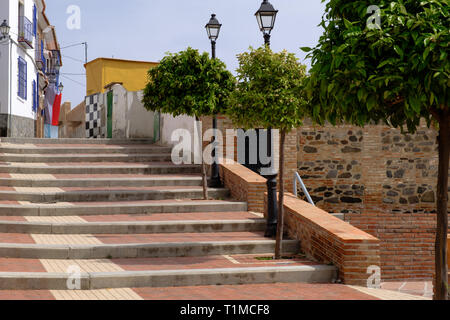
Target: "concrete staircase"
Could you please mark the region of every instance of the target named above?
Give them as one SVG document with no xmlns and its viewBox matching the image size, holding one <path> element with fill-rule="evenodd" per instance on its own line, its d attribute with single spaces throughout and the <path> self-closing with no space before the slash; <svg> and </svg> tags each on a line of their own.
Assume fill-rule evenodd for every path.
<svg viewBox="0 0 450 320">
<path fill-rule="evenodd" d="M 289 258 L 279 261 L 266 260 L 273 254 L 275 240 L 263 238 L 265 222 L 260 213 L 247 212 L 247 204 L 231 200 L 227 189 L 209 189 L 210 201 L 201 200 L 202 194 L 200 168 L 194 165 L 175 166 L 170 161 L 170 149 L 153 145 L 145 140 L 99 140 L 65 139 L 54 140 L 2 138 L 0 144 L 0 290 L 68 290 L 68 281 L 79 279 L 79 288 L 83 290 L 110 288 L 160 287 L 289 282 L 330 283 L 336 276 L 336 268 L 314 263 L 299 255 L 299 242 L 292 240 L 285 240 L 284 249 Z"/>
</svg>

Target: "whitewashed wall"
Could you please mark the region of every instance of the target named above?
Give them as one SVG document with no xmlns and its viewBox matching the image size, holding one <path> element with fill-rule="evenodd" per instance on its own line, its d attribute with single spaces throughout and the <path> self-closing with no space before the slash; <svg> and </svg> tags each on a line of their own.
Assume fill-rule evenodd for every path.
<svg viewBox="0 0 450 320">
<path fill-rule="evenodd" d="M 0 24 L 6 19 L 11 28 L 10 34 L 13 42 L 11 55 L 9 51 L 10 46 L 4 45 L 0 46 L 1 50 L 0 63 L 0 103 L 0 113 L 9 114 L 9 94 L 11 91 L 11 114 L 14 115 L 32 119 L 35 119 L 36 114 L 32 111 L 33 99 L 32 81 L 37 79 L 37 71 L 34 58 L 35 54 L 34 49 L 28 49 L 17 43 L 18 33 L 19 35 L 18 0 L 0 0 Z M 20 55 L 27 63 L 27 99 L 25 100 L 18 97 L 18 58 Z M 24 0 L 25 15 L 32 23 L 33 19 L 33 10 L 34 0 Z M 11 65 L 11 84 L 9 78 L 9 65 Z M 35 40 L 33 40 L 33 46 L 35 49 Z"/>
</svg>

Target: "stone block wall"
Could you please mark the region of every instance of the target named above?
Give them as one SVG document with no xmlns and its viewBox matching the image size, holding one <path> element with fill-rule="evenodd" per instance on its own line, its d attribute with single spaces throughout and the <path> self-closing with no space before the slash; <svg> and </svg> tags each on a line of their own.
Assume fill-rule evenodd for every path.
<svg viewBox="0 0 450 320">
<path fill-rule="evenodd" d="M 318 127 L 306 122 L 304 126 L 298 129 L 297 143 L 298 147 L 298 170 L 317 205 L 325 211 L 345 214 L 345 219 L 353 225 L 373 235 L 381 240 L 381 258 L 382 276 L 386 280 L 430 279 L 434 272 L 434 248 L 436 221 L 435 208 L 438 160 L 437 143 L 437 133 L 435 129 L 429 129 L 423 124 L 416 134 L 403 134 L 398 130 L 381 125 L 370 125 L 364 128 L 347 125 Z"/>
</svg>

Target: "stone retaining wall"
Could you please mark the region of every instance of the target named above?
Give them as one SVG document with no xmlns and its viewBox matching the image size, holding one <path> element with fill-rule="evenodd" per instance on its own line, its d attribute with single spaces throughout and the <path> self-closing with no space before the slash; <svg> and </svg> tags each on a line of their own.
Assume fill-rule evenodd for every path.
<svg viewBox="0 0 450 320">
<path fill-rule="evenodd" d="M 306 123 L 298 132 L 298 170 L 317 205 L 328 212 L 345 213 L 345 220 L 381 240 L 381 262 L 384 280 L 430 279 L 434 272 L 434 248 L 436 221 L 435 209 L 438 160 L 437 132 L 434 128 L 428 129 L 423 123 L 415 135 L 403 134 L 398 130 L 381 125 L 372 125 L 362 128 L 347 125 L 318 127 Z"/>
</svg>

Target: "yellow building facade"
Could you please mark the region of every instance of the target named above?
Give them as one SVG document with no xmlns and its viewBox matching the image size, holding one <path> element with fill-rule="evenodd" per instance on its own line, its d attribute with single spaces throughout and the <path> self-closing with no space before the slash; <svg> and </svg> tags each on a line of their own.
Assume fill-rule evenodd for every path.
<svg viewBox="0 0 450 320">
<path fill-rule="evenodd" d="M 158 65 L 158 63 L 152 62 L 137 61 L 105 58 L 98 58 L 85 64 L 86 74 L 86 95 L 89 96 L 93 94 L 103 93 L 107 90 L 104 87 L 112 83 L 121 83 L 127 91 L 138 91 L 143 90 L 147 82 L 147 74 L 150 69 Z"/>
</svg>

